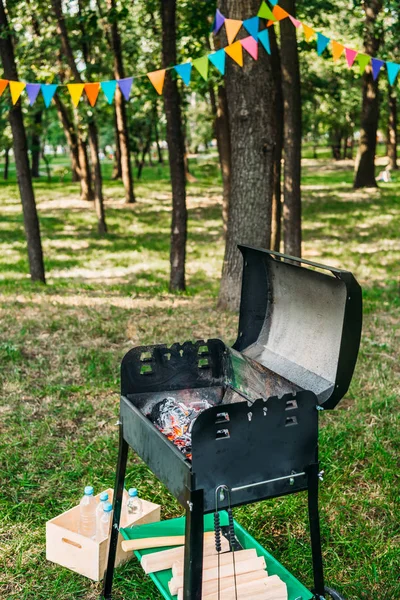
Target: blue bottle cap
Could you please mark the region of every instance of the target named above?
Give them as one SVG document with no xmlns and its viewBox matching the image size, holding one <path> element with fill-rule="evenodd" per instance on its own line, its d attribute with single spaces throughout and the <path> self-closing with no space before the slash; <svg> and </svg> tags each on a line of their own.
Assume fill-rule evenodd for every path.
<svg viewBox="0 0 400 600">
<path fill-rule="evenodd" d="M 137 489 L 135 488 L 130 488 L 128 492 L 129 497 L 137 497 L 138 495 Z"/>
<path fill-rule="evenodd" d="M 93 495 L 94 491 L 94 488 L 91 486 L 86 486 L 84 491 L 85 495 Z"/>
<path fill-rule="evenodd" d="M 103 509 L 104 507 L 104 512 L 106 512 L 107 513 L 112 511 L 112 504 L 108 502 L 105 502 L 104 506 Z"/>
<path fill-rule="evenodd" d="M 107 501 L 108 499 L 108 493 L 106 492 L 102 492 L 100 495 L 100 501 L 103 502 Z"/>
</svg>

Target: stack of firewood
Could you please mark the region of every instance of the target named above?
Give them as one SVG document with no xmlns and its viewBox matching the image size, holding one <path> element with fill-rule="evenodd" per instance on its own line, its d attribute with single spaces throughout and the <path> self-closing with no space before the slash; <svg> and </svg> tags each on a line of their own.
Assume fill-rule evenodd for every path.
<svg viewBox="0 0 400 600">
<path fill-rule="evenodd" d="M 225 538 L 221 538 L 222 550 L 218 558 L 215 548 L 214 533 L 205 533 L 204 542 L 203 571 L 203 600 L 288 600 L 286 584 L 276 575 L 268 576 L 264 557 L 258 557 L 255 549 L 240 550 L 233 553 L 229 551 L 229 543 Z M 177 596 L 177 600 L 183 600 L 184 545 L 175 548 L 146 555 L 141 558 L 141 565 L 146 573 L 152 573 L 172 568 L 172 578 L 169 583 L 170 595 Z"/>
</svg>

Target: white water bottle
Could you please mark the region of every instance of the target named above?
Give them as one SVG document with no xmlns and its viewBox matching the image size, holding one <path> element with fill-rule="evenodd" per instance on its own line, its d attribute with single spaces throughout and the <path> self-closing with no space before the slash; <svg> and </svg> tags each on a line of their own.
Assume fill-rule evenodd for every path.
<svg viewBox="0 0 400 600">
<path fill-rule="evenodd" d="M 85 486 L 84 495 L 80 502 L 80 512 L 79 533 L 84 536 L 93 539 L 96 537 L 96 501 L 93 495 L 94 491 L 92 486 Z"/>
<path fill-rule="evenodd" d="M 111 525 L 112 521 L 112 505 L 108 502 L 104 502 L 102 514 L 99 521 L 98 534 L 97 540 L 100 542 L 108 538 L 110 534 Z"/>
<path fill-rule="evenodd" d="M 104 507 L 105 503 L 109 501 L 108 493 L 103 491 L 100 495 L 99 502 L 96 508 L 96 529 L 98 532 L 100 519 L 104 511 Z"/>
<path fill-rule="evenodd" d="M 139 497 L 138 498 L 138 493 L 136 488 L 130 488 L 128 492 L 129 497 L 127 503 L 127 508 L 126 512 L 127 512 L 128 519 L 132 519 L 132 517 L 137 518 L 141 516 L 143 511 L 142 507 L 142 503 Z"/>
</svg>

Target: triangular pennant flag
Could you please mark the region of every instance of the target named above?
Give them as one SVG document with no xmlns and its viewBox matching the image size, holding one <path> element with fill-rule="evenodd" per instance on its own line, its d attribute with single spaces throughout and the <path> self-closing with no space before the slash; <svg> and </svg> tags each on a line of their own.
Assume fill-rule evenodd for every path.
<svg viewBox="0 0 400 600">
<path fill-rule="evenodd" d="M 363 54 L 358 54 L 357 57 L 357 61 L 359 65 L 360 69 L 360 74 L 363 74 L 367 65 L 369 64 L 370 60 L 371 57 L 367 55 Z"/>
<path fill-rule="evenodd" d="M 68 84 L 67 87 L 69 92 L 71 96 L 72 101 L 75 107 L 77 107 L 79 103 L 84 88 L 84 84 Z"/>
<path fill-rule="evenodd" d="M 268 6 L 264 0 L 261 5 L 257 16 L 261 18 L 270 20 L 275 21 L 275 18 L 271 10 Z"/>
<path fill-rule="evenodd" d="M 8 84 L 9 83 L 8 80 L 2 79 L 0 79 L 0 96 L 2 95 Z"/>
<path fill-rule="evenodd" d="M 226 74 L 225 73 L 225 70 L 226 54 L 223 48 L 209 55 L 208 56 L 209 61 L 219 70 L 222 75 Z"/>
<path fill-rule="evenodd" d="M 205 80 L 207 80 L 208 76 L 208 56 L 204 56 L 192 61 L 193 65 L 203 78 Z"/>
<path fill-rule="evenodd" d="M 384 61 L 381 60 L 376 58 L 372 58 L 371 62 L 372 64 L 372 69 L 373 79 L 376 80 L 379 75 L 381 69 L 384 64 Z"/>
<path fill-rule="evenodd" d="M 295 27 L 298 28 L 301 26 L 301 22 L 300 21 L 289 14 L 289 18 Z"/>
<path fill-rule="evenodd" d="M 334 40 L 332 40 L 332 53 L 333 59 L 335 62 L 339 59 L 342 54 L 344 50 L 344 46 L 336 41 Z"/>
<path fill-rule="evenodd" d="M 99 94 L 100 88 L 100 83 L 96 82 L 94 83 L 89 83 L 85 84 L 85 88 L 84 88 L 90 104 L 93 108 L 96 103 Z"/>
<path fill-rule="evenodd" d="M 386 64 L 387 68 L 388 78 L 390 85 L 393 85 L 400 70 L 400 64 L 395 63 L 391 62 L 387 62 Z"/>
<path fill-rule="evenodd" d="M 270 4 L 273 6 L 274 6 L 279 3 L 277 2 L 280 0 L 269 0 Z"/>
<path fill-rule="evenodd" d="M 112 104 L 114 97 L 117 85 L 117 81 L 115 80 L 111 80 L 109 81 L 101 82 L 101 87 L 106 97 L 108 104 Z"/>
<path fill-rule="evenodd" d="M 233 42 L 241 27 L 243 22 L 239 20 L 229 19 L 225 19 L 225 26 L 227 37 L 228 42 L 229 46 Z"/>
<path fill-rule="evenodd" d="M 262 44 L 264 48 L 267 52 L 269 54 L 271 54 L 270 42 L 269 37 L 269 33 L 267 29 L 265 29 L 259 33 L 258 39 Z"/>
<path fill-rule="evenodd" d="M 315 33 L 314 29 L 302 23 L 304 35 L 307 42 L 310 42 L 311 39 Z"/>
<path fill-rule="evenodd" d="M 331 39 L 320 33 L 317 33 L 317 51 L 318 55 L 321 55 L 326 48 L 329 43 L 330 40 Z"/>
<path fill-rule="evenodd" d="M 122 94 L 127 102 L 128 101 L 129 101 L 130 94 L 133 81 L 133 77 L 129 77 L 122 79 L 118 80 L 118 85 L 120 89 Z"/>
<path fill-rule="evenodd" d="M 277 21 L 280 21 L 288 17 L 289 15 L 287 11 L 282 8 L 278 5 L 276 5 L 273 9 L 272 14 L 273 12 L 273 15 Z"/>
<path fill-rule="evenodd" d="M 151 82 L 158 93 L 160 95 L 161 95 L 163 90 L 165 79 L 166 69 L 161 69 L 156 71 L 148 73 L 147 74 L 148 77 Z"/>
<path fill-rule="evenodd" d="M 212 28 L 212 33 L 217 34 L 223 25 L 225 21 L 225 17 L 222 14 L 219 9 L 217 9 Z"/>
<path fill-rule="evenodd" d="M 243 22 L 243 26 L 246 30 L 252 37 L 256 39 L 258 38 L 259 26 L 259 17 L 257 16 L 251 18 L 244 21 Z"/>
<path fill-rule="evenodd" d="M 349 48 L 345 48 L 345 54 L 347 63 L 349 68 L 351 68 L 354 62 L 357 55 L 357 51 L 354 50 Z"/>
<path fill-rule="evenodd" d="M 243 65 L 243 50 L 242 45 L 240 41 L 238 41 L 224 48 L 225 52 L 240 66 L 242 67 Z"/>
<path fill-rule="evenodd" d="M 13 105 L 15 105 L 19 98 L 26 85 L 25 83 L 17 81 L 9 81 L 9 83 L 11 95 Z"/>
<path fill-rule="evenodd" d="M 48 108 L 50 105 L 55 93 L 58 86 L 57 84 L 42 84 L 41 89 L 45 105 Z"/>
<path fill-rule="evenodd" d="M 257 40 L 254 37 L 250 36 L 240 40 L 240 42 L 243 48 L 251 55 L 254 60 L 258 60 L 258 44 Z"/>
<path fill-rule="evenodd" d="M 36 100 L 41 88 L 41 84 L 35 84 L 37 83 L 32 84 L 28 83 L 26 86 L 27 95 L 28 95 L 30 103 L 30 106 L 33 106 Z"/>
<path fill-rule="evenodd" d="M 174 68 L 175 70 L 182 79 L 186 85 L 190 85 L 191 77 L 192 65 L 189 61 L 189 63 L 185 63 L 180 65 L 176 65 Z"/>
</svg>

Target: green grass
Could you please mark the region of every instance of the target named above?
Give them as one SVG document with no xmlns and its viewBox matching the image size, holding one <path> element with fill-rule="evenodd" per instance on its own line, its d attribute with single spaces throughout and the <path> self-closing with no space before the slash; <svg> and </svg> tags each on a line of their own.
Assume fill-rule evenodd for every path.
<svg viewBox="0 0 400 600">
<path fill-rule="evenodd" d="M 146 168 L 142 182 L 136 186 L 137 205 L 124 206 L 121 184 L 105 180 L 109 234 L 104 240 L 97 236 L 94 208 L 80 201 L 76 185 L 66 182 L 35 182 L 46 263 L 48 286 L 34 285 L 29 280 L 20 204 L 15 183 L 0 183 L 0 478 L 1 485 L 0 556 L 0 598 L 17 600 L 96 599 L 102 587 L 45 560 L 45 521 L 76 504 L 89 481 L 98 490 L 112 486 L 117 455 L 119 364 L 124 353 L 135 345 L 219 336 L 230 344 L 235 338 L 238 316 L 215 308 L 223 253 L 220 177 L 215 163 L 210 158 L 192 164 L 197 181 L 189 186 L 188 293 L 177 295 L 168 294 L 170 198 L 167 168 Z M 307 258 L 351 269 L 364 287 L 364 329 L 360 355 L 351 389 L 336 411 L 321 416 L 320 453 L 326 476 L 321 488 L 321 519 L 327 584 L 340 590 L 348 600 L 400 599 L 398 458 L 399 448 L 399 368 L 398 359 L 400 312 L 399 285 L 400 175 L 377 191 L 351 191 L 351 168 L 323 161 L 305 161 L 303 183 L 304 205 L 304 254 Z M 305 496 L 299 495 L 236 509 L 235 515 L 257 539 L 307 585 L 312 586 L 312 577 Z M 141 461 L 131 453 L 126 484 L 137 486 L 143 496 L 162 505 L 162 518 L 181 515 L 181 508 Z M 160 598 L 134 560 L 116 571 L 115 598 L 151 600 Z"/>
</svg>

